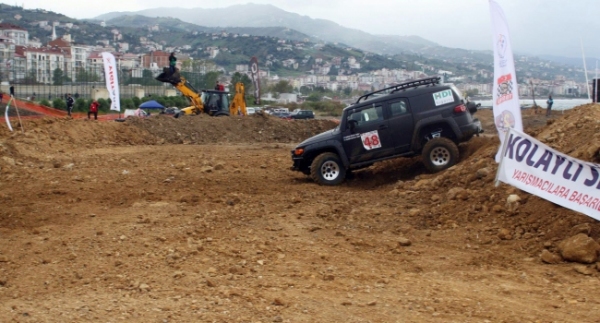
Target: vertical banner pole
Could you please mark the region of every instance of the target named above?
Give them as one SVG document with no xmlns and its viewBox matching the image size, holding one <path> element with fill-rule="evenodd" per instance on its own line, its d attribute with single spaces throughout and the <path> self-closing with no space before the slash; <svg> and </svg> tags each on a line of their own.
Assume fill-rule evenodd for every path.
<svg viewBox="0 0 600 323">
<path fill-rule="evenodd" d="M 20 117 L 20 115 L 18 107 L 16 103 L 16 100 L 14 100 L 15 110 L 16 110 L 19 122 L 20 125 L 22 130 L 22 133 L 24 133 L 24 127 Z M 11 100 L 13 100 L 12 96 L 11 95 Z"/>
</svg>

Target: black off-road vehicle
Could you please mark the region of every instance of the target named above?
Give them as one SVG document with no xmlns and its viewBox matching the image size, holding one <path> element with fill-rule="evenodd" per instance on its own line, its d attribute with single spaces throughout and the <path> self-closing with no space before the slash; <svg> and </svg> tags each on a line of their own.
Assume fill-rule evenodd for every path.
<svg viewBox="0 0 600 323">
<path fill-rule="evenodd" d="M 407 157 L 422 154 L 424 164 L 429 171 L 434 172 L 446 169 L 456 164 L 459 158 L 458 143 L 467 141 L 482 132 L 481 122 L 472 116 L 480 105 L 465 101 L 453 85 L 441 84 L 439 76 L 407 82 L 361 96 L 354 104 L 344 109 L 339 126 L 333 129 L 310 138 L 301 143 L 292 151 L 293 169 L 309 175 L 318 183 L 324 185 L 337 185 L 344 181 L 347 173 L 351 170 L 367 167 L 376 162 L 397 157 Z"/>
</svg>

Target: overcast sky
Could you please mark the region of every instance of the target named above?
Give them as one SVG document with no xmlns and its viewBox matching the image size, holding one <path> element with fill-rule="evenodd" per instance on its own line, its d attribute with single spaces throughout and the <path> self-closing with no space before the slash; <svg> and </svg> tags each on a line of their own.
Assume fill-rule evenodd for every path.
<svg viewBox="0 0 600 323">
<path fill-rule="evenodd" d="M 134 11 L 158 7 L 205 8 L 226 7 L 231 5 L 248 3 L 271 4 L 284 10 L 315 18 L 328 19 L 343 26 L 362 30 L 374 34 L 417 35 L 447 47 L 470 49 L 492 49 L 492 41 L 490 16 L 488 0 L 291 0 L 251 0 L 187 1 L 172 2 L 161 0 L 103 0 L 99 1 L 63 0 L 56 1 L 42 0 L 22 0 L 17 3 L 28 9 L 43 8 L 78 19 L 95 17 L 101 14 L 117 11 Z M 586 57 L 600 57 L 600 0 L 496 0 L 507 16 L 513 49 L 516 53 L 581 57 L 581 42 L 583 45 Z M 16 3 L 4 2 L 13 5 Z"/>
</svg>

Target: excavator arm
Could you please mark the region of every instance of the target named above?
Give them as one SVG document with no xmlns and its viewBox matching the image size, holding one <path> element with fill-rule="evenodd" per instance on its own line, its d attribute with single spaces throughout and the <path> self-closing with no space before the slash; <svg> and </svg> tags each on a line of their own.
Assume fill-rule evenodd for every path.
<svg viewBox="0 0 600 323">
<path fill-rule="evenodd" d="M 186 97 L 191 101 L 192 106 L 184 108 L 175 117 L 183 114 L 188 115 L 206 113 L 212 116 L 225 116 L 229 115 L 228 106 L 231 110 L 233 107 L 233 102 L 230 106 L 229 101 L 228 92 L 208 90 L 204 90 L 200 93 L 180 74 L 177 68 L 172 74 L 167 66 L 155 79 L 161 82 L 170 83 Z M 240 97 L 242 101 L 235 105 L 245 114 L 246 109 L 243 94 L 243 84 L 242 84 Z"/>
<path fill-rule="evenodd" d="M 231 102 L 230 107 L 230 115 L 236 115 L 240 114 L 246 116 L 247 114 L 245 98 L 245 88 L 243 82 L 238 82 L 235 86 L 236 93 Z"/>
<path fill-rule="evenodd" d="M 198 93 L 193 87 L 184 77 L 180 77 L 181 81 L 174 85 L 182 94 L 190 100 L 196 110 L 197 108 L 197 114 L 204 113 L 204 105 L 201 97 Z"/>
<path fill-rule="evenodd" d="M 192 106 L 182 109 L 185 114 L 200 114 L 204 112 L 204 105 L 201 97 L 197 90 L 182 76 L 180 74 L 178 69 L 175 69 L 175 72 L 171 73 L 168 67 L 165 67 L 162 73 L 155 78 L 161 82 L 170 83 L 186 97 L 192 102 Z"/>
</svg>

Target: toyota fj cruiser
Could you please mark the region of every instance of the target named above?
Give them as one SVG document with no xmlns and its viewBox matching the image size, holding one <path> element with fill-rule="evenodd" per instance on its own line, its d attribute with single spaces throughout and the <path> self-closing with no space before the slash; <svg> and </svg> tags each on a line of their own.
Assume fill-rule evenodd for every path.
<svg viewBox="0 0 600 323">
<path fill-rule="evenodd" d="M 432 172 L 444 170 L 456 164 L 459 158 L 458 144 L 467 141 L 482 132 L 481 122 L 472 116 L 477 110 L 478 105 L 464 100 L 454 85 L 440 84 L 440 77 L 431 77 L 408 82 L 363 95 L 352 105 L 344 109 L 340 123 L 336 128 L 312 137 L 302 142 L 291 152 L 293 163 L 292 169 L 311 176 L 313 180 L 322 185 L 336 185 L 342 183 L 349 171 L 367 167 L 376 162 L 392 158 L 422 155 L 425 167 Z"/>
</svg>

